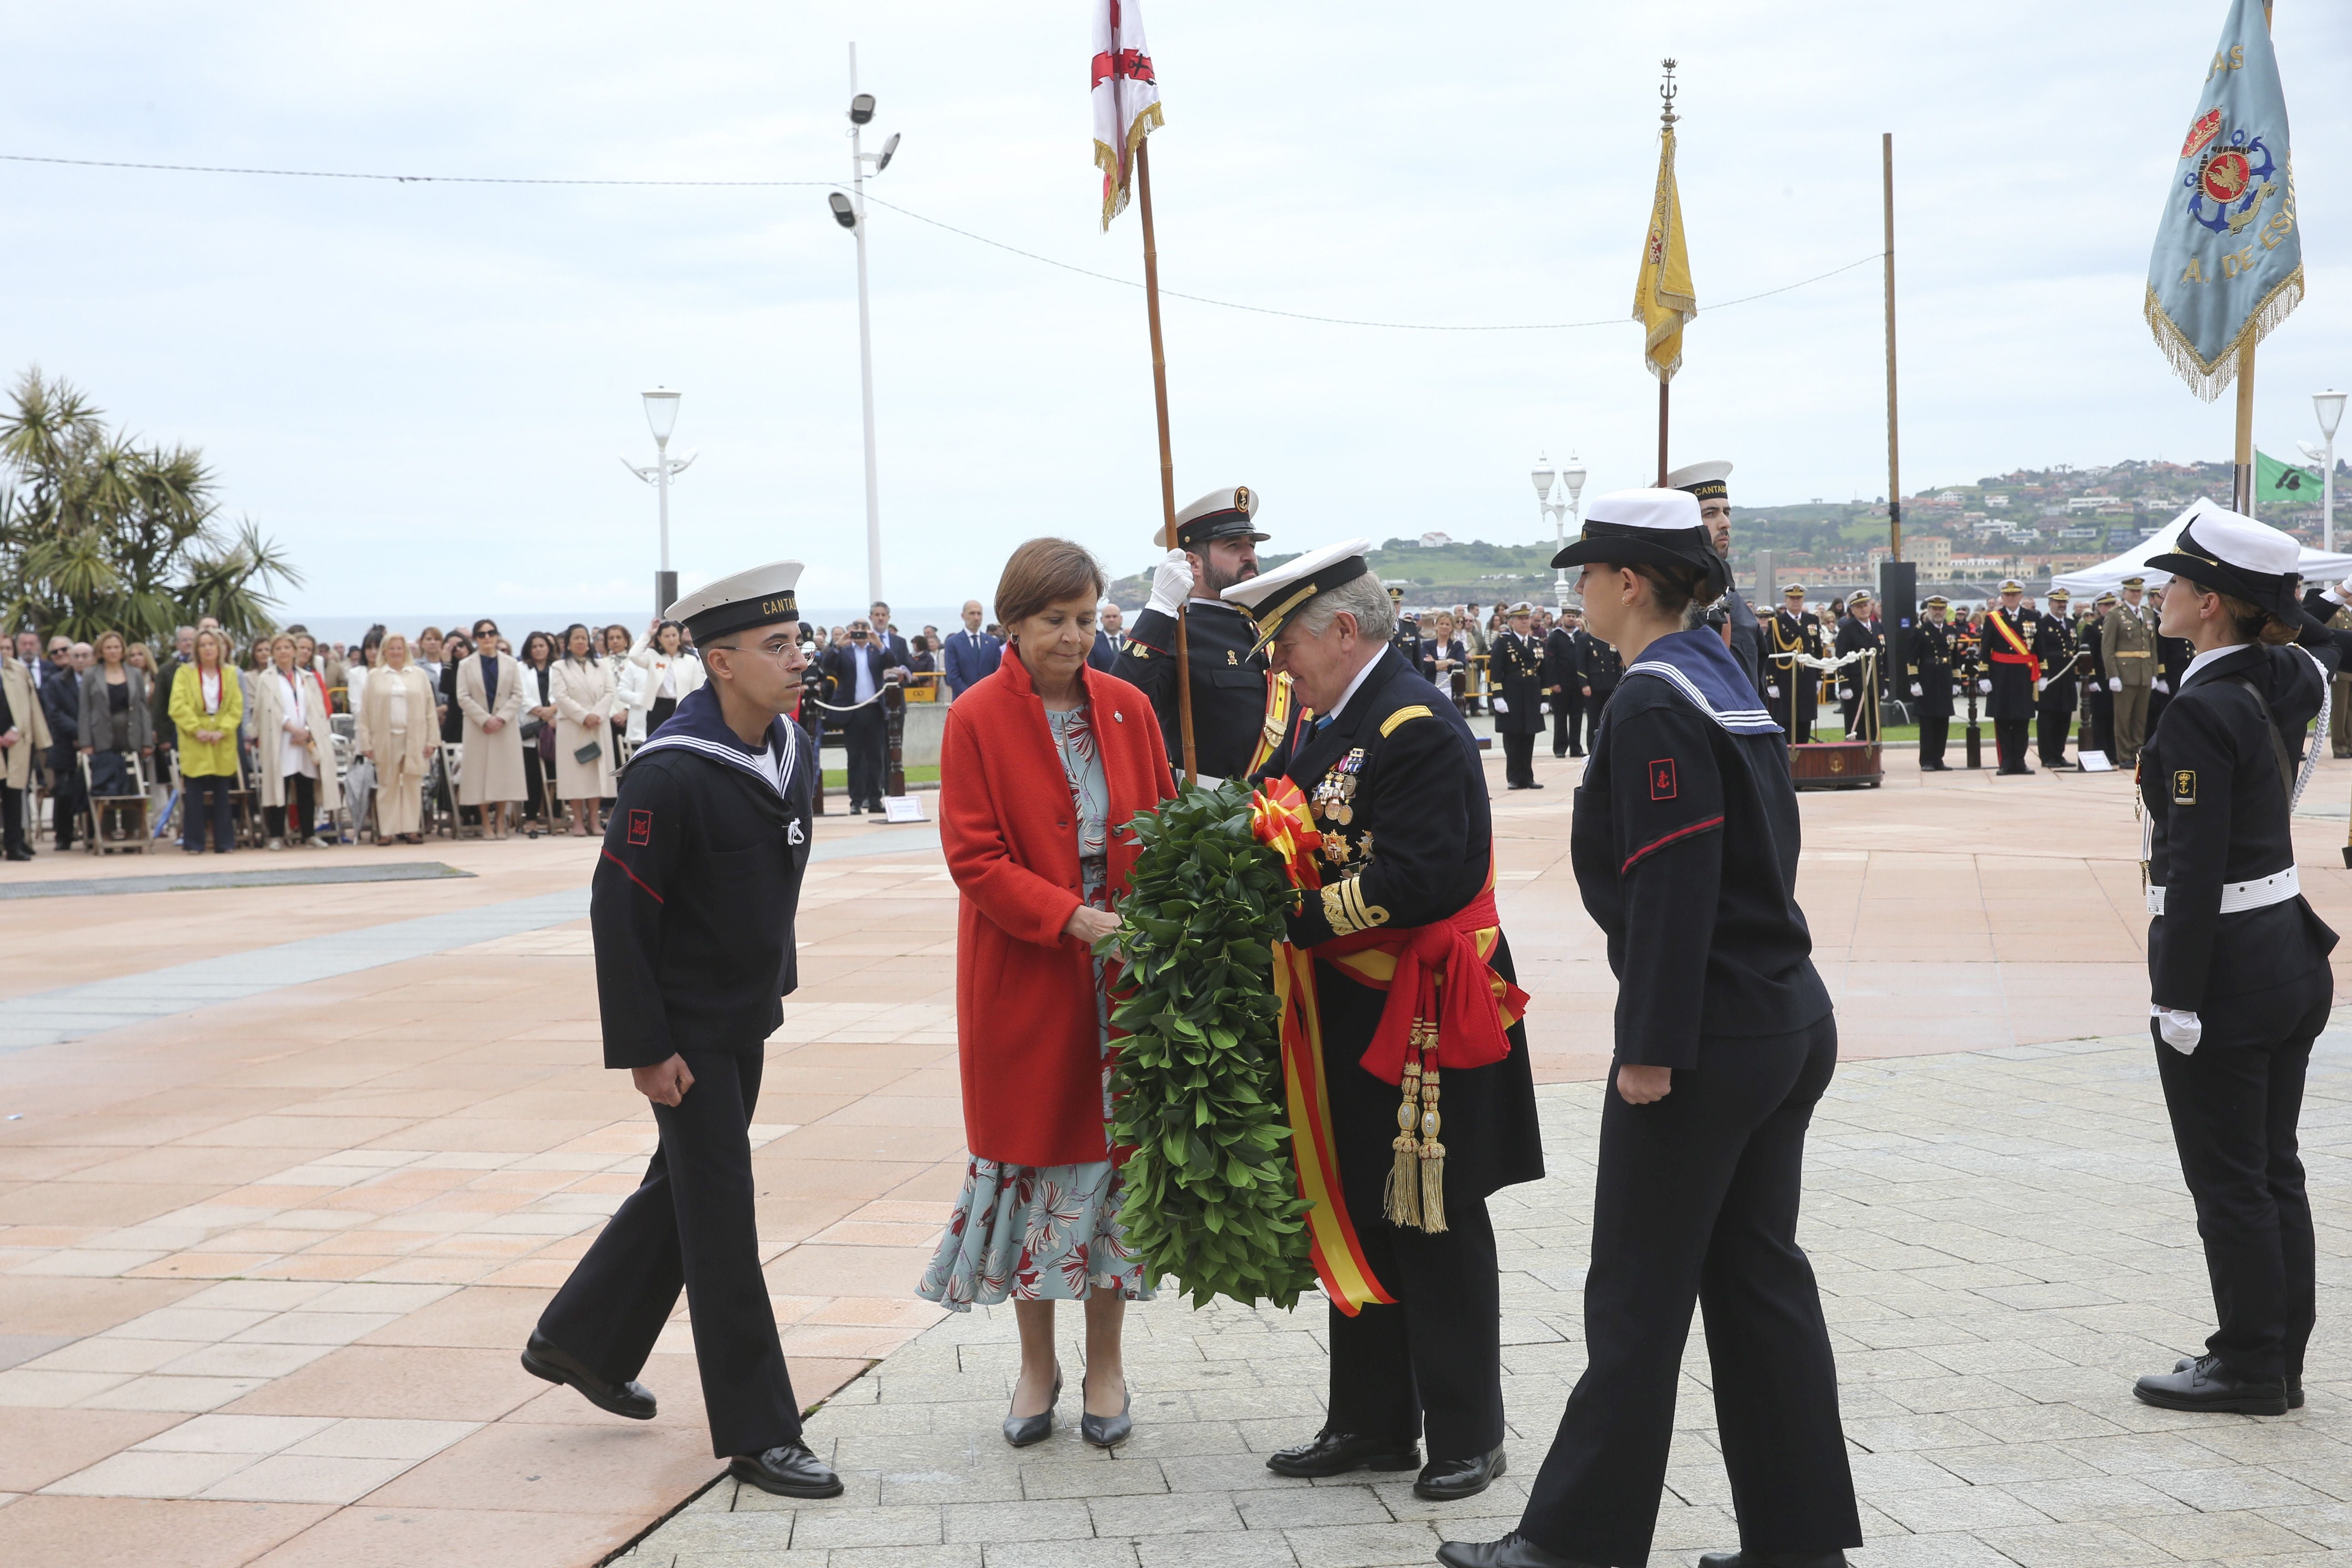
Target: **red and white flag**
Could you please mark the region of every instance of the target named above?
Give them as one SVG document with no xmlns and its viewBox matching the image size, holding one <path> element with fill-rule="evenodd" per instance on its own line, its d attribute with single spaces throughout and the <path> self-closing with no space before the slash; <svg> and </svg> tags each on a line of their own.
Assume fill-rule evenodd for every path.
<svg viewBox="0 0 2352 1568">
<path fill-rule="evenodd" d="M 1095 161 L 1103 173 L 1103 228 L 1128 203 L 1135 154 L 1145 136 L 1162 124 L 1159 89 L 1144 34 L 1139 0 L 1094 0 L 1094 49 L 1091 68 Z"/>
</svg>

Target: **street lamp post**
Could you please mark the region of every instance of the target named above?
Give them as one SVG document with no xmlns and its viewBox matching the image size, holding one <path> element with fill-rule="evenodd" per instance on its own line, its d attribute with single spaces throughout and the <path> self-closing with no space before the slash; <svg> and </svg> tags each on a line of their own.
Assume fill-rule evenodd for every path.
<svg viewBox="0 0 2352 1568">
<path fill-rule="evenodd" d="M 1568 521 L 1577 515 L 1578 503 L 1587 473 L 1573 455 L 1566 468 L 1555 475 L 1547 457 L 1540 456 L 1531 477 L 1538 493 L 1540 513 L 1551 521 L 1555 531 L 1555 554 L 1564 546 Z M 1571 594 L 1570 579 L 1565 567 L 1556 569 L 1555 592 L 1556 608 L 1565 610 Z M 1554 500 L 1556 479 L 1566 499 Z"/>
<path fill-rule="evenodd" d="M 675 426 L 681 393 L 658 386 L 641 395 L 651 431 L 657 445 L 656 463 L 642 467 L 622 459 L 634 474 L 657 489 L 659 526 L 659 560 L 655 586 L 656 616 L 665 613 L 668 605 L 677 601 L 677 574 L 670 566 L 668 502 L 670 479 L 689 467 L 698 453 L 689 453 L 684 459 L 669 459 L 667 447 Z"/>
<path fill-rule="evenodd" d="M 2315 410 L 2324 437 L 2323 478 L 2323 549 L 2332 553 L 2334 549 L 2332 514 L 2335 437 L 2345 406 L 2347 395 L 2339 391 L 2329 390 L 2314 395 Z"/>
<path fill-rule="evenodd" d="M 861 131 L 875 117 L 875 96 L 857 91 L 856 45 L 848 45 L 852 97 L 847 114 L 853 148 L 852 195 L 832 192 L 827 200 L 836 222 L 852 231 L 856 241 L 858 291 L 860 355 L 870 603 L 880 601 L 882 595 L 881 552 L 870 331 L 870 315 L 863 183 L 870 164 L 875 174 L 881 173 L 892 159 L 900 138 L 893 132 L 877 154 L 863 153 Z"/>
</svg>

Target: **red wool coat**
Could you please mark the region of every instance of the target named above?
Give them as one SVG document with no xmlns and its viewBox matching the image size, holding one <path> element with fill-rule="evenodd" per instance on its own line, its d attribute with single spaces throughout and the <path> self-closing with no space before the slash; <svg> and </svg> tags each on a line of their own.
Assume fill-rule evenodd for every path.
<svg viewBox="0 0 2352 1568">
<path fill-rule="evenodd" d="M 958 1027 L 968 1147 L 977 1156 L 1031 1166 L 1082 1163 L 1108 1158 L 1091 955 L 1062 929 L 1082 900 L 1076 810 L 1043 705 L 1015 649 L 1008 647 L 998 670 L 966 689 L 949 710 L 940 758 L 940 834 L 950 874 L 961 890 L 957 961 Z M 1138 850 L 1133 835 L 1120 830 L 1137 813 L 1175 794 L 1158 722 L 1142 691 L 1127 682 L 1090 668 L 1082 670 L 1109 796 L 1107 871 L 1113 903 L 1125 894 Z"/>
</svg>

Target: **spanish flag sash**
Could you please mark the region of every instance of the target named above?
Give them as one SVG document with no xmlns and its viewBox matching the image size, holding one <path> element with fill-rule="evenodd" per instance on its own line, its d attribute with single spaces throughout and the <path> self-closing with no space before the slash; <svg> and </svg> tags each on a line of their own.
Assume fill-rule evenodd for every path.
<svg viewBox="0 0 2352 1568">
<path fill-rule="evenodd" d="M 1263 770 L 1289 731 L 1297 708 L 1292 679 L 1288 673 L 1276 672 L 1269 677 L 1265 713 L 1260 734 L 1244 777 L 1255 777 Z"/>
<path fill-rule="evenodd" d="M 2042 679 L 2042 668 L 2038 658 L 2024 643 L 2004 611 L 1996 610 L 1989 613 L 1985 618 L 2008 646 L 2009 651 L 1995 649 L 1989 655 L 1993 662 L 2026 666 L 2036 682 Z"/>
</svg>

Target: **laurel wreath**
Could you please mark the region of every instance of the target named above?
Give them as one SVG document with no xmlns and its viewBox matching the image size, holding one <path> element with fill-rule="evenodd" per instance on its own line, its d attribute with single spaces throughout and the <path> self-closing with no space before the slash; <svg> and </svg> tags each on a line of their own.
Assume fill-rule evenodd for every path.
<svg viewBox="0 0 2352 1568">
<path fill-rule="evenodd" d="M 1113 1024 L 1123 1032 L 1113 1078 L 1113 1142 L 1129 1149 L 1120 1218 L 1125 1242 L 1152 1283 L 1172 1275 L 1196 1308 L 1221 1295 L 1247 1305 L 1265 1299 L 1287 1310 L 1314 1279 L 1282 1101 L 1277 1005 L 1272 987 L 1272 942 L 1282 938 L 1289 889 L 1277 856 L 1251 836 L 1249 786 L 1232 781 L 1212 788 L 1192 786 L 1131 824 L 1141 846 L 1118 930 L 1097 947 L 1123 956 L 1127 967 Z"/>
</svg>

